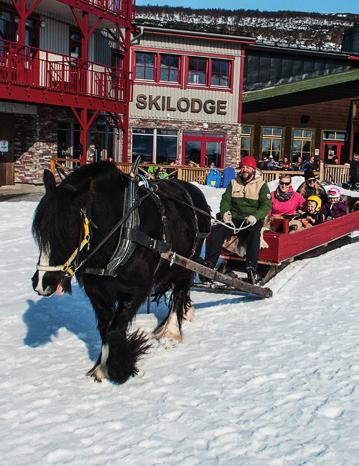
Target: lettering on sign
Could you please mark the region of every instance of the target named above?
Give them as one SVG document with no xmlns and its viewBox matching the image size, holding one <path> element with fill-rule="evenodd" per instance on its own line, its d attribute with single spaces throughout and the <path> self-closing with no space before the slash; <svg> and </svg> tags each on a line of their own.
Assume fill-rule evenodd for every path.
<svg viewBox="0 0 359 466">
<path fill-rule="evenodd" d="M 136 99 L 136 109 L 145 110 L 143 109 L 171 112 L 192 113 L 196 114 L 202 112 L 202 111 L 207 114 L 226 115 L 227 113 L 227 101 L 223 100 L 218 100 L 208 99 L 203 101 L 198 98 L 190 98 L 182 97 L 176 100 L 169 96 L 158 96 L 139 94 Z"/>
</svg>

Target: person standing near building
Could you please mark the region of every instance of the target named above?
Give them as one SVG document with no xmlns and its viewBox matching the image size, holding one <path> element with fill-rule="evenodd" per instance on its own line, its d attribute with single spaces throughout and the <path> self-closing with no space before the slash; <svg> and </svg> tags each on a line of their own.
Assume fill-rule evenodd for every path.
<svg viewBox="0 0 359 466">
<path fill-rule="evenodd" d="M 223 221 L 228 224 L 243 228 L 237 235 L 246 242 L 246 269 L 249 282 L 253 284 L 256 282 L 256 275 L 258 258 L 260 246 L 260 238 L 262 225 L 265 218 L 271 208 L 271 197 L 267 183 L 264 182 L 262 173 L 256 169 L 256 159 L 249 155 L 242 158 L 239 172 L 236 178 L 231 181 L 222 197 L 220 205 L 220 211 Z M 225 239 L 233 233 L 233 230 L 222 224 L 218 224 L 212 229 L 211 233 L 206 242 L 206 247 L 205 264 L 209 267 L 214 268 L 219 257 L 222 245 Z"/>
</svg>

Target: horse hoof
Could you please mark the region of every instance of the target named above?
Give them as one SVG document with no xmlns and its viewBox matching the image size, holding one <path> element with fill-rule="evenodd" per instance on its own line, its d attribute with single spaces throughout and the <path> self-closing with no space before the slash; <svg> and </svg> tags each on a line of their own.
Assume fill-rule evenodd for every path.
<svg viewBox="0 0 359 466">
<path fill-rule="evenodd" d="M 173 340 L 177 342 L 182 342 L 182 336 L 178 329 L 178 332 L 171 330 L 168 326 L 164 325 L 164 326 L 160 328 L 155 330 L 153 333 L 153 337 L 158 340 L 166 338 L 169 339 Z"/>
<path fill-rule="evenodd" d="M 188 312 L 185 312 L 183 316 L 184 320 L 191 322 L 194 320 L 195 314 L 195 309 L 192 305 L 187 311 Z"/>
<path fill-rule="evenodd" d="M 97 366 L 96 366 L 86 373 L 87 376 L 93 377 L 95 382 L 101 383 L 103 379 L 108 378 L 107 368 L 101 365 L 101 364 Z"/>
</svg>

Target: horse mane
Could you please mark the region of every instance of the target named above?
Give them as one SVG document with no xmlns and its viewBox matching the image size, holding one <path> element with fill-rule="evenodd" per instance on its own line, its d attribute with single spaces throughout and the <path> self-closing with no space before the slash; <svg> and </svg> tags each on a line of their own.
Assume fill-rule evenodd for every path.
<svg viewBox="0 0 359 466">
<path fill-rule="evenodd" d="M 49 252 L 50 248 L 55 245 L 60 255 L 69 250 L 69 243 L 71 243 L 70 247 L 76 247 L 73 241 L 78 241 L 81 223 L 81 219 L 80 210 L 88 208 L 100 191 L 110 194 L 114 186 L 120 186 L 119 180 L 125 178 L 112 162 L 100 162 L 99 163 L 86 165 L 73 172 L 66 178 L 51 192 L 46 192 L 44 196 L 41 200 L 35 212 L 32 230 L 34 238 L 40 249 Z"/>
</svg>

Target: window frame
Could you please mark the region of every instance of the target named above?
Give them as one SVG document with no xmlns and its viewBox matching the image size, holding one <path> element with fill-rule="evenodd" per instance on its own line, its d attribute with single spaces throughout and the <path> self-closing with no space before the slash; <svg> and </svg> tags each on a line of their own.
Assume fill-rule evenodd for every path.
<svg viewBox="0 0 359 466">
<path fill-rule="evenodd" d="M 346 140 L 347 142 L 348 132 L 344 130 L 339 130 L 323 129 L 322 132 L 322 142 L 330 141 L 343 142 L 343 144 Z M 336 137 L 332 138 L 325 138 L 324 136 L 326 132 L 332 132 L 336 136 L 337 133 L 344 133 L 345 135 L 344 139 L 337 139 Z"/>
<path fill-rule="evenodd" d="M 284 127 L 276 126 L 261 126 L 260 139 L 260 160 L 263 160 L 263 141 L 269 139 L 272 141 L 275 140 L 280 140 L 280 147 L 278 159 L 277 158 L 273 156 L 274 160 L 278 161 L 282 159 L 283 149 L 284 144 L 285 129 Z M 271 135 L 264 135 L 264 129 L 266 128 L 270 128 L 272 129 L 272 133 Z M 280 136 L 276 136 L 273 134 L 273 130 L 276 130 L 274 129 L 278 129 L 282 132 Z M 273 150 L 272 145 L 271 143 L 270 150 L 268 156 L 273 155 Z"/>
<path fill-rule="evenodd" d="M 215 56 L 201 55 L 197 55 L 189 54 L 185 56 L 185 82 L 186 88 L 191 88 L 212 89 L 219 90 L 232 91 L 233 73 L 233 59 L 226 58 L 222 58 Z M 206 71 L 205 82 L 204 84 L 200 83 L 198 84 L 189 82 L 189 62 L 191 58 L 199 58 L 206 59 Z M 223 86 L 215 84 L 212 84 L 212 60 L 217 61 L 222 61 L 228 63 L 228 86 Z"/>
<path fill-rule="evenodd" d="M 290 163 L 296 162 L 293 159 L 293 149 L 294 141 L 300 141 L 301 143 L 301 150 L 299 155 L 303 160 L 303 157 L 312 156 L 313 154 L 313 150 L 315 143 L 315 129 L 313 128 L 294 128 L 293 126 L 291 134 L 291 146 L 289 159 Z M 295 131 L 311 131 L 312 135 L 310 141 L 310 149 L 309 153 L 303 153 L 303 143 L 309 141 L 309 139 L 303 136 L 299 137 L 295 137 L 294 134 Z"/>
<path fill-rule="evenodd" d="M 230 55 L 207 54 L 198 53 L 194 52 L 190 53 L 183 52 L 182 50 L 156 50 L 152 48 L 135 47 L 132 52 L 132 71 L 135 83 L 141 84 L 144 83 L 148 85 L 158 85 L 172 87 L 180 87 L 183 89 L 195 89 L 214 90 L 233 93 L 233 84 L 234 62 L 237 57 Z M 155 55 L 155 68 L 154 79 L 136 78 L 136 53 L 151 53 Z M 195 84 L 188 82 L 189 60 L 191 57 L 196 58 L 201 58 L 206 59 L 207 63 L 206 76 L 205 84 Z M 170 55 L 178 57 L 179 62 L 178 77 L 178 82 L 161 80 L 161 55 Z M 212 60 L 217 61 L 228 62 L 228 86 L 212 84 Z"/>
<path fill-rule="evenodd" d="M 241 124 L 239 132 L 239 151 L 242 158 L 242 155 L 242 145 L 242 139 L 245 138 L 249 138 L 249 154 L 246 155 L 248 155 L 253 152 L 253 145 L 254 131 L 254 127 L 253 125 Z M 250 133 L 248 134 L 244 134 L 242 133 L 242 129 L 243 127 L 247 127 L 250 129 Z"/>
<path fill-rule="evenodd" d="M 152 82 L 150 83 L 156 82 L 157 68 L 157 55 L 159 55 L 155 52 L 149 51 L 144 51 L 140 50 L 142 51 L 136 51 L 135 54 L 135 59 L 134 63 L 135 67 L 135 72 L 134 77 L 135 75 L 135 80 L 139 82 Z M 137 75 L 137 67 L 138 69 L 137 60 L 137 53 L 140 53 L 154 56 L 153 69 L 153 79 L 147 78 L 146 77 L 141 78 L 137 78 L 136 73 Z M 146 69 L 146 67 L 143 68 Z M 144 75 L 145 76 L 145 72 Z"/>
<path fill-rule="evenodd" d="M 176 152 L 174 160 L 178 160 L 178 153 L 179 133 L 178 129 L 159 127 L 161 128 L 156 128 L 138 127 L 131 127 L 131 157 L 133 160 L 133 137 L 137 135 L 141 135 L 147 137 L 152 137 L 152 154 L 151 161 L 146 163 L 155 164 L 159 164 L 163 165 L 163 163 L 157 162 L 157 153 L 158 137 L 163 138 L 176 138 Z M 162 131 L 176 131 L 176 134 L 157 134 Z M 144 133 L 135 132 L 139 130 L 149 130 L 148 134 Z M 168 163 L 173 160 L 172 159 L 168 161 Z"/>
</svg>

